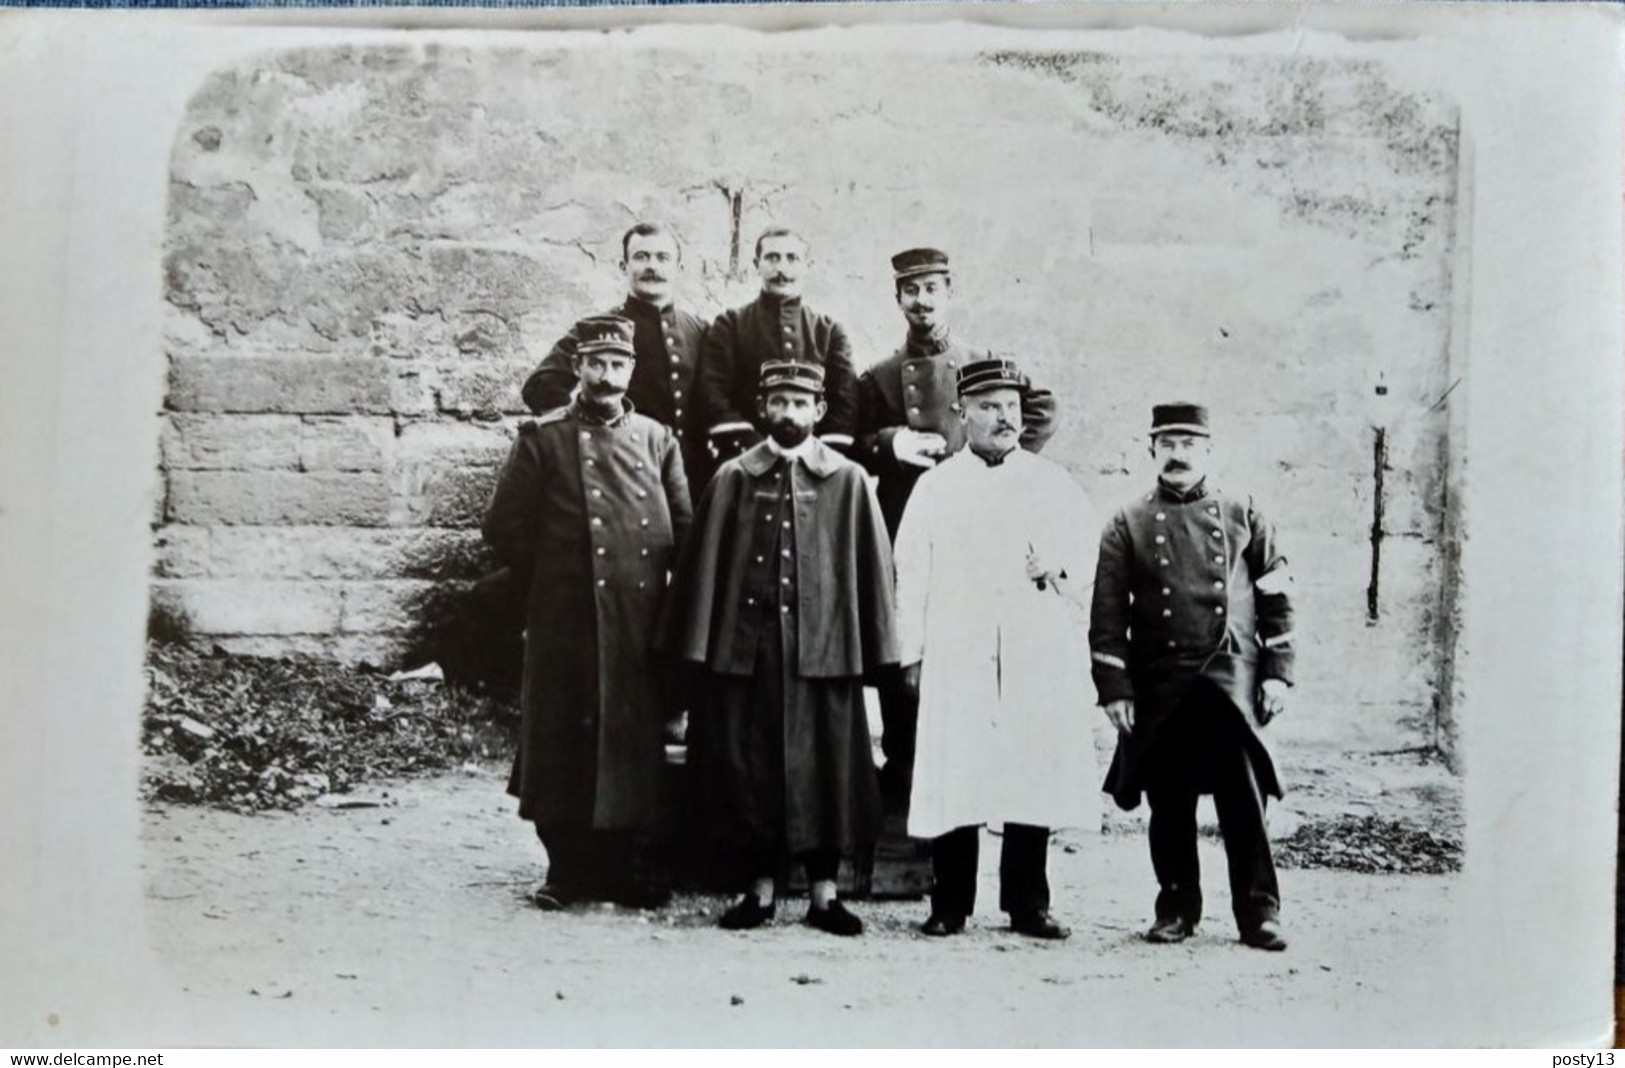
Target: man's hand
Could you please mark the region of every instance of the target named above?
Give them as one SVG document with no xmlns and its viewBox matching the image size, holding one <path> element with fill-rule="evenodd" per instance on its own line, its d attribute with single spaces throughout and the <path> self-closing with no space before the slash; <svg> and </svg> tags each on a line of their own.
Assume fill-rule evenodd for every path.
<svg viewBox="0 0 1625 1068">
<path fill-rule="evenodd" d="M 1113 725 L 1120 733 L 1127 734 L 1132 732 L 1134 724 L 1134 701 L 1130 698 L 1112 700 L 1104 706 L 1104 712 Z"/>
<path fill-rule="evenodd" d="M 1033 545 L 1029 543 L 1027 548 L 1026 565 L 1026 576 L 1042 591 L 1056 585 L 1057 574 L 1042 560 Z"/>
<path fill-rule="evenodd" d="M 1269 678 L 1262 681 L 1259 714 L 1259 721 L 1261 726 L 1267 725 L 1286 711 L 1288 684 L 1279 679 Z"/>
<path fill-rule="evenodd" d="M 899 462 L 924 468 L 932 468 L 947 450 L 947 441 L 941 434 L 917 431 L 906 426 L 897 430 L 892 439 L 893 451 Z"/>
<path fill-rule="evenodd" d="M 910 699 L 917 699 L 919 695 L 921 670 L 923 661 L 918 661 L 902 668 L 902 686 L 905 693 Z"/>
</svg>

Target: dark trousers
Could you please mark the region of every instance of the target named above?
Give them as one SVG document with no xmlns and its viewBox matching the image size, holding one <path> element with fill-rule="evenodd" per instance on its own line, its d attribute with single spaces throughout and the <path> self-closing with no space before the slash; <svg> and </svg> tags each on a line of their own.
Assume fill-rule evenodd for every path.
<svg viewBox="0 0 1625 1068">
<path fill-rule="evenodd" d="M 1233 912 L 1238 926 L 1245 930 L 1278 916 L 1280 895 L 1265 823 L 1266 803 L 1244 745 L 1246 727 L 1227 697 L 1206 683 L 1197 685 L 1161 731 L 1153 757 L 1146 794 L 1150 807 L 1149 846 L 1160 889 L 1156 904 L 1157 919 L 1183 917 L 1194 923 L 1203 915 L 1197 842 L 1197 805 L 1200 794 L 1212 794 L 1226 853 Z"/>
<path fill-rule="evenodd" d="M 886 673 L 877 688 L 882 726 L 881 747 L 886 762 L 879 774 L 882 801 L 886 815 L 907 816 L 916 748 L 918 717 L 918 697 L 907 692 L 902 684 L 901 671 Z"/>
<path fill-rule="evenodd" d="M 1047 850 L 1050 828 L 1014 823 L 1005 823 L 1000 862 L 1000 909 L 1015 916 L 1049 909 L 1050 891 L 1047 879 Z M 976 894 L 980 827 L 972 825 L 958 828 L 934 839 L 932 845 L 934 884 L 931 897 L 933 914 L 949 917 L 964 917 L 973 914 Z"/>
<path fill-rule="evenodd" d="M 610 899 L 635 889 L 644 889 L 669 881 L 650 864 L 650 837 L 645 833 L 632 830 L 598 830 L 576 826 L 537 822 L 537 833 L 548 855 L 547 885 L 584 897 Z"/>
</svg>

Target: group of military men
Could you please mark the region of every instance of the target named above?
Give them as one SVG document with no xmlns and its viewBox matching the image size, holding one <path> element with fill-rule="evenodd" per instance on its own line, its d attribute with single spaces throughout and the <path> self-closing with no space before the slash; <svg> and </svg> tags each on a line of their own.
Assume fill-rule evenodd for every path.
<svg viewBox="0 0 1625 1068">
<path fill-rule="evenodd" d="M 771 227 L 755 243 L 760 296 L 709 325 L 673 304 L 683 249 L 669 228 L 640 222 L 621 240 L 628 297 L 610 313 L 581 319 L 525 382 L 523 396 L 539 418 L 522 426 L 489 505 L 483 533 L 502 562 L 525 577 L 527 599 L 521 740 L 509 788 L 547 850 L 547 876 L 534 901 L 546 910 L 589 899 L 658 908 L 670 899 L 670 875 L 649 848 L 661 815 L 665 741 L 684 729 L 698 824 L 738 894 L 719 924 L 740 931 L 770 922 L 784 865 L 800 863 L 809 883 L 807 923 L 837 936 L 864 928 L 836 892 L 839 864 L 874 849 L 883 811 L 905 812 L 909 834 L 932 839 L 933 888 L 925 935 L 958 935 L 974 910 L 979 827 L 1003 823 L 1000 906 L 1016 933 L 1057 940 L 1071 933 L 1051 912 L 1045 860 L 1052 829 L 1099 820 L 1088 708 L 1099 702 L 1119 735 L 1105 788 L 1122 808 L 1150 802 L 1149 844 L 1159 888 L 1149 941 L 1182 942 L 1201 919 L 1196 799 L 1213 795 L 1227 854 L 1234 916 L 1247 945 L 1280 950 L 1279 893 L 1264 822 L 1266 798 L 1282 792 L 1258 730 L 1283 711 L 1292 672 L 1290 576 L 1271 529 L 1249 498 L 1218 491 L 1206 479 L 1211 434 L 1205 408 L 1185 403 L 1153 405 L 1150 443 L 1157 484 L 1103 524 L 1066 469 L 1037 455 L 1056 429 L 1056 400 L 1011 361 L 965 347 L 948 329 L 953 287 L 947 254 L 914 248 L 892 258 L 896 302 L 908 323 L 903 346 L 858 376 L 845 330 L 801 299 L 810 247 L 796 232 Z M 863 687 L 879 690 L 884 764 L 874 767 Z"/>
</svg>

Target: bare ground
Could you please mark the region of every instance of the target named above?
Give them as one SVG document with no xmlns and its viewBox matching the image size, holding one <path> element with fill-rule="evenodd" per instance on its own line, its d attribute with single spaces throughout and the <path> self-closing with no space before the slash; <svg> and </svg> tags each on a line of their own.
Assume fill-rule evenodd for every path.
<svg viewBox="0 0 1625 1068">
<path fill-rule="evenodd" d="M 771 930 L 729 934 L 712 926 L 723 899 L 686 893 L 668 910 L 645 914 L 606 905 L 542 914 L 526 902 L 545 864 L 529 825 L 516 819 L 497 770 L 470 768 L 461 773 L 376 785 L 360 793 L 386 802 L 378 808 L 322 809 L 250 816 L 196 807 L 153 805 L 144 825 L 149 940 L 173 989 L 174 1026 L 184 1029 L 184 1044 L 549 1046 L 554 1045 L 1406 1045 L 1461 1041 L 1439 1030 L 1440 984 L 1450 971 L 1443 939 L 1459 889 L 1457 875 L 1368 875 L 1326 870 L 1282 871 L 1289 951 L 1271 955 L 1245 948 L 1234 938 L 1218 843 L 1201 843 L 1209 914 L 1196 939 L 1177 947 L 1152 946 L 1140 940 L 1155 889 L 1142 832 L 1126 825 L 1106 835 L 1072 834 L 1050 850 L 1055 910 L 1076 932 L 1065 944 L 1038 944 L 1006 932 L 997 912 L 996 849 L 983 848 L 982 913 L 962 937 L 940 941 L 917 935 L 923 902 L 863 902 L 855 906 L 870 928 L 861 939 L 840 940 L 800 925 L 803 902 L 785 901 Z"/>
</svg>

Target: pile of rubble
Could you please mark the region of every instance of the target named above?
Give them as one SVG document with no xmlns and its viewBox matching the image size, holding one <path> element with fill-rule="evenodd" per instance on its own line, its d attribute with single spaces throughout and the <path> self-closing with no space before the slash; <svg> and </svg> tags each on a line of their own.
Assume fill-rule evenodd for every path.
<svg viewBox="0 0 1625 1068">
<path fill-rule="evenodd" d="M 392 675 L 306 656 L 274 659 L 198 652 L 181 645 L 150 644 L 142 738 L 145 755 L 142 784 L 143 798 L 208 805 L 243 812 L 293 808 L 353 789 L 358 784 L 386 777 L 436 771 L 472 762 L 503 761 L 511 756 L 518 709 L 512 704 L 445 685 L 434 670 Z"/>
<path fill-rule="evenodd" d="M 1343 817 L 1306 823 L 1273 846 L 1277 863 L 1284 868 L 1324 868 L 1365 873 L 1440 874 L 1460 871 L 1463 851 L 1459 839 L 1392 820 L 1368 815 Z"/>
</svg>

